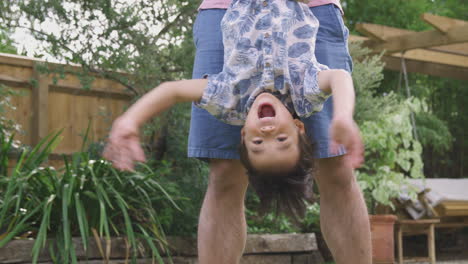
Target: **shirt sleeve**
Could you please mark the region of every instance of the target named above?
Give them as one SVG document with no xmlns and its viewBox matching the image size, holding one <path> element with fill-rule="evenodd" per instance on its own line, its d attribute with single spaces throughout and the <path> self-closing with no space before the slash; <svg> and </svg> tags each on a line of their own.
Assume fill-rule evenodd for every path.
<svg viewBox="0 0 468 264">
<path fill-rule="evenodd" d="M 245 121 L 246 115 L 244 110 L 240 108 L 240 95 L 235 91 L 235 87 L 229 82 L 228 75 L 222 72 L 222 73 L 211 75 L 204 75 L 208 80 L 207 86 L 204 90 L 202 97 L 198 102 L 195 102 L 195 106 L 199 107 L 206 110 L 217 119 L 228 124 L 235 125 L 243 125 Z"/>
<path fill-rule="evenodd" d="M 327 70 L 329 69 L 326 65 L 315 63 L 309 65 L 306 69 L 305 73 L 303 86 L 299 89 L 299 93 L 295 95 L 294 105 L 299 116 L 306 117 L 311 115 L 322 110 L 324 102 L 331 96 L 331 93 L 327 93 L 321 90 L 318 83 L 318 73 L 323 70 Z"/>
</svg>

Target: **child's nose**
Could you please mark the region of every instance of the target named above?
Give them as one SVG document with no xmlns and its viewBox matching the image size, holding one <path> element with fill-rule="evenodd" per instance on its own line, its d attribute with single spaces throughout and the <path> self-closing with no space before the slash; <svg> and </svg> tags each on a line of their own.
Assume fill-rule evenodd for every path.
<svg viewBox="0 0 468 264">
<path fill-rule="evenodd" d="M 260 128 L 261 131 L 265 133 L 272 132 L 275 128 L 276 127 L 269 125 L 271 126 L 264 126 Z"/>
</svg>

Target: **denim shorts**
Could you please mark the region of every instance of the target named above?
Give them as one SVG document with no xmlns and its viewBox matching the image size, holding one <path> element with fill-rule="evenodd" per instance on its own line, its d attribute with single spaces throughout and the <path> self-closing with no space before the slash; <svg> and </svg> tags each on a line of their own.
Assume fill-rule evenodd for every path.
<svg viewBox="0 0 468 264">
<path fill-rule="evenodd" d="M 191 122 L 188 143 L 188 156 L 203 159 L 239 159 L 240 126 L 229 125 L 215 118 L 205 110 L 192 105 Z M 342 69 L 352 72 L 352 63 L 347 44 L 349 31 L 344 25 L 340 9 L 332 4 L 310 8 L 320 22 L 315 53 L 318 61 L 332 69 Z M 206 74 L 215 74 L 222 71 L 223 63 L 223 47 L 220 23 L 226 11 L 225 9 L 205 9 L 199 11 L 193 29 L 196 52 L 193 73 L 193 79 L 201 78 Z M 305 124 L 307 133 L 315 146 L 315 158 L 325 158 L 345 154 L 343 147 L 338 154 L 333 155 L 329 153 L 329 128 L 332 115 L 332 97 L 326 101 L 322 111 L 302 120 Z"/>
</svg>

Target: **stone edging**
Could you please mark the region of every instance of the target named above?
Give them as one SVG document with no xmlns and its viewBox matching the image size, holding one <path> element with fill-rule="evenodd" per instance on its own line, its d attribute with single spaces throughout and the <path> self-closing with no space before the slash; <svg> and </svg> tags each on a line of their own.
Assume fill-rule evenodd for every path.
<svg viewBox="0 0 468 264">
<path fill-rule="evenodd" d="M 315 234 L 310 233 L 306 234 L 279 234 L 257 235 L 248 235 L 247 242 L 243 257 L 242 264 L 285 263 L 320 263 L 321 256 L 317 248 Z M 31 253 L 34 242 L 33 240 L 15 240 L 0 248 L 0 263 L 4 264 L 31 263 Z M 195 238 L 169 237 L 168 242 L 170 246 L 174 262 L 180 264 L 193 264 L 197 263 L 196 259 L 197 247 Z M 89 260 L 83 263 L 93 264 L 102 263 L 102 258 L 95 240 L 90 240 L 88 251 L 84 250 L 81 238 L 73 238 L 76 254 L 80 260 Z M 112 238 L 110 242 L 110 264 L 115 264 L 126 263 L 121 259 L 125 259 L 127 253 L 125 240 L 122 238 Z M 51 263 L 50 257 L 47 250 L 44 250 L 39 258 L 39 262 Z M 145 253 L 138 262 L 143 264 L 152 262 Z M 102 240 L 102 246 L 105 251 L 106 243 Z M 311 258 L 316 259 L 311 262 Z"/>
</svg>

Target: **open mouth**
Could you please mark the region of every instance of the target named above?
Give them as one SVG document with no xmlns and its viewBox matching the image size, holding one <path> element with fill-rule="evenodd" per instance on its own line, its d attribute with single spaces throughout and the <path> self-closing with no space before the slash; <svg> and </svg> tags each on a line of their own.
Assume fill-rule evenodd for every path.
<svg viewBox="0 0 468 264">
<path fill-rule="evenodd" d="M 258 112 L 258 116 L 260 119 L 263 118 L 271 117 L 275 117 L 275 111 L 272 105 L 270 104 L 265 103 L 260 106 Z"/>
</svg>

